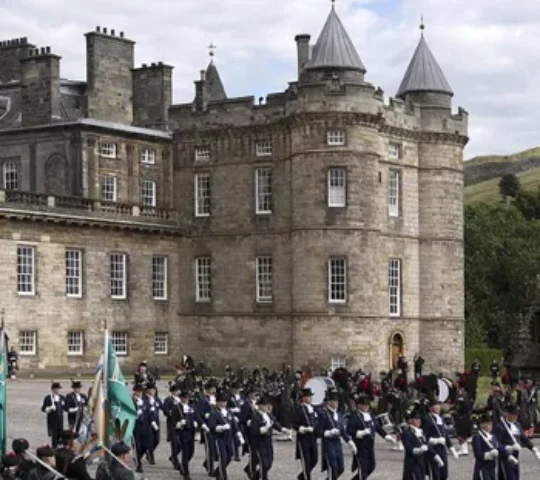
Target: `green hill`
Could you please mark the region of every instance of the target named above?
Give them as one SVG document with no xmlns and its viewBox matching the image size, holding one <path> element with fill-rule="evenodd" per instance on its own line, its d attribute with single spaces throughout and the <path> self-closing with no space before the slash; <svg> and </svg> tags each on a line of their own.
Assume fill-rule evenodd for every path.
<svg viewBox="0 0 540 480">
<path fill-rule="evenodd" d="M 530 158 L 536 157 L 540 157 L 540 147 L 536 147 L 531 149 L 520 152 L 513 154 L 504 156 L 500 155 L 492 155 L 480 156 L 474 157 L 469 160 L 465 162 L 465 167 L 468 168 L 479 165 L 482 165 L 492 163 L 511 162 L 515 162 Z"/>
<path fill-rule="evenodd" d="M 501 198 L 498 185 L 501 177 L 497 177 L 489 180 L 466 186 L 464 195 L 465 203 L 469 204 L 482 202 L 487 203 L 492 203 L 501 201 Z M 535 168 L 527 171 L 520 172 L 516 174 L 520 181 L 522 188 L 531 189 L 537 189 L 540 185 L 540 168 Z M 477 157 L 481 163 L 483 158 L 489 158 L 487 157 Z"/>
</svg>

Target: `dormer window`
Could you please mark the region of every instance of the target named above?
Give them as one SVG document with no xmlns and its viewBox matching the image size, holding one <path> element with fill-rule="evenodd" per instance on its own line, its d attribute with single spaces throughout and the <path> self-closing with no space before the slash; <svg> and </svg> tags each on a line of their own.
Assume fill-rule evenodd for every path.
<svg viewBox="0 0 540 480">
<path fill-rule="evenodd" d="M 266 141 L 261 141 L 256 144 L 256 156 L 258 157 L 267 156 L 271 156 L 272 154 L 272 142 Z"/>
<path fill-rule="evenodd" d="M 391 159 L 396 160 L 401 158 L 401 147 L 402 146 L 397 143 L 391 142 L 390 141 L 388 151 L 388 155 L 389 159 Z"/>
<path fill-rule="evenodd" d="M 203 146 L 204 147 L 199 147 L 195 148 L 195 162 L 205 162 L 210 160 L 210 151 L 209 147 Z"/>
<path fill-rule="evenodd" d="M 344 146 L 346 142 L 346 132 L 343 130 L 329 130 L 327 133 L 327 142 L 328 146 Z"/>
</svg>

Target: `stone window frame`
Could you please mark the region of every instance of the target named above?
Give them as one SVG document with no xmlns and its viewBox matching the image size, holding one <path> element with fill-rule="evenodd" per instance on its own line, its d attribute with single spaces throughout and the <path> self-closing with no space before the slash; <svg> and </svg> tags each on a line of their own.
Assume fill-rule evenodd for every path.
<svg viewBox="0 0 540 480">
<path fill-rule="evenodd" d="M 16 252 L 17 280 L 17 294 L 20 296 L 32 297 L 36 296 L 36 247 L 32 245 L 22 244 L 18 244 Z M 30 257 L 30 262 L 28 265 L 27 260 L 23 262 L 23 258 L 27 258 Z"/>
<path fill-rule="evenodd" d="M 327 173 L 327 206 L 330 208 L 347 208 L 347 198 L 348 190 L 347 186 L 348 180 L 348 175 L 347 168 L 342 166 L 333 166 L 328 168 Z M 342 202 L 335 201 L 337 189 L 342 189 Z M 332 185 L 337 180 L 343 180 L 343 185 Z M 341 175 L 332 175 L 339 172 Z"/>
<path fill-rule="evenodd" d="M 390 141 L 388 145 L 388 159 L 393 160 L 400 160 L 402 157 L 403 152 L 403 148 L 402 144 L 398 142 Z"/>
<path fill-rule="evenodd" d="M 274 172 L 272 167 L 266 166 L 266 167 L 255 168 L 255 211 L 256 215 L 269 215 L 273 213 L 273 182 Z M 262 179 L 269 181 L 266 185 L 263 185 Z M 263 186 L 267 191 L 261 191 Z"/>
<path fill-rule="evenodd" d="M 126 300 L 128 296 L 128 254 L 124 252 L 118 252 L 116 251 L 109 254 L 109 290 L 110 298 L 114 300 Z M 122 271 L 116 268 L 117 265 L 122 265 Z M 121 290 L 120 287 L 118 282 L 121 282 Z M 120 275 L 116 275 L 119 271 Z"/>
<path fill-rule="evenodd" d="M 156 162 L 156 155 L 157 157 L 156 149 L 151 147 L 144 147 L 146 148 L 142 148 L 140 156 L 140 162 L 143 164 L 150 165 L 154 165 Z"/>
<path fill-rule="evenodd" d="M 211 216 L 211 194 L 212 190 L 211 185 L 211 177 L 210 172 L 199 172 L 194 175 L 194 212 L 196 218 L 207 217 Z"/>
<path fill-rule="evenodd" d="M 84 356 L 84 330 L 69 330 L 67 333 L 67 356 Z M 79 348 L 75 350 L 69 348 L 73 346 L 78 346 Z M 72 340 L 78 337 L 78 342 L 73 342 Z"/>
<path fill-rule="evenodd" d="M 118 157 L 118 145 L 116 142 L 106 141 L 101 141 L 99 144 L 99 155 L 104 158 L 108 158 L 115 159 Z"/>
<path fill-rule="evenodd" d="M 153 255 L 152 260 L 152 296 L 154 300 L 161 301 L 166 301 L 168 298 L 168 257 L 164 255 Z M 158 266 L 162 267 L 162 273 L 157 271 Z M 163 278 L 158 278 L 158 274 L 161 277 Z M 159 265 L 161 261 L 161 266 Z"/>
<path fill-rule="evenodd" d="M 347 131 L 342 128 L 333 128 L 327 130 L 326 141 L 327 145 L 332 147 L 341 146 L 347 146 Z"/>
<path fill-rule="evenodd" d="M 208 303 L 212 301 L 212 260 L 211 256 L 200 256 L 195 258 L 195 276 L 196 298 L 196 303 Z"/>
<path fill-rule="evenodd" d="M 83 287 L 84 257 L 83 250 L 79 248 L 70 248 L 65 249 L 65 294 L 67 298 L 77 298 L 79 299 L 83 297 Z M 78 276 L 74 275 L 70 275 L 70 270 L 75 271 L 76 267 L 68 265 L 69 259 L 70 254 L 77 254 L 79 263 L 78 268 Z M 70 279 L 76 279 L 77 281 L 78 292 L 74 293 L 68 291 L 74 285 L 68 281 Z"/>
<path fill-rule="evenodd" d="M 169 332 L 157 331 L 154 334 L 153 350 L 155 355 L 168 355 L 169 353 Z M 157 345 L 160 344 L 164 345 L 164 350 L 160 351 L 158 351 Z M 161 340 L 157 340 L 159 336 L 164 336 Z"/>
<path fill-rule="evenodd" d="M 256 257 L 255 267 L 256 287 L 256 299 L 257 303 L 272 303 L 274 299 L 274 272 L 273 257 L 270 255 L 261 255 Z"/>
<path fill-rule="evenodd" d="M 19 355 L 24 356 L 36 356 L 38 348 L 37 347 L 37 340 L 38 332 L 35 330 L 19 330 Z M 31 346 L 31 350 L 24 350 L 27 346 Z M 26 342 L 26 339 L 30 339 L 30 342 Z"/>
<path fill-rule="evenodd" d="M 101 200 L 108 202 L 118 202 L 118 179 L 116 175 L 108 174 L 102 176 L 101 195 Z M 113 181 L 111 185 L 106 184 L 111 178 Z M 110 195 L 111 198 L 105 198 Z M 113 187 L 111 188 L 107 187 Z"/>
<path fill-rule="evenodd" d="M 156 207 L 157 201 L 157 182 L 153 180 L 143 179 L 141 182 L 141 196 L 140 200 L 142 206 L 149 207 Z"/>
<path fill-rule="evenodd" d="M 198 163 L 202 162 L 206 162 L 210 161 L 211 157 L 211 153 L 210 148 L 208 145 L 199 145 L 201 146 L 196 146 L 194 149 L 194 162 Z"/>
<path fill-rule="evenodd" d="M 270 140 L 260 140 L 256 142 L 255 147 L 255 153 L 256 157 L 265 157 L 272 156 L 273 154 L 273 142 Z"/>
<path fill-rule="evenodd" d="M 1 181 L 0 187 L 4 190 L 20 190 L 20 159 L 0 159 Z M 10 183 L 15 183 L 15 186 L 11 186 L 11 188 L 8 188 L 8 181 L 7 177 L 8 173 L 7 169 L 7 165 L 15 167 L 10 173 L 15 173 L 15 179 L 10 179 Z"/>
<path fill-rule="evenodd" d="M 328 282 L 328 303 L 333 304 L 346 304 L 348 301 L 348 260 L 346 256 L 333 256 L 328 259 Z M 339 275 L 343 278 L 341 282 L 335 282 L 333 277 L 337 277 L 338 273 L 337 274 L 334 269 L 339 267 L 335 264 L 338 262 L 343 262 L 342 264 L 343 272 Z M 343 284 L 343 298 L 336 298 L 334 285 L 338 287 Z"/>
<path fill-rule="evenodd" d="M 403 263 L 401 258 L 395 257 L 388 260 L 388 299 L 389 317 L 402 317 L 402 289 L 403 267 Z"/>
<path fill-rule="evenodd" d="M 390 168 L 388 171 L 388 189 L 387 193 L 388 205 L 388 215 L 393 218 L 397 218 L 401 216 L 402 212 L 401 200 L 402 182 L 402 169 Z"/>
<path fill-rule="evenodd" d="M 129 333 L 123 329 L 118 331 L 112 331 L 110 336 L 111 342 L 117 356 L 128 356 L 130 348 L 129 341 Z M 125 349 L 120 350 L 118 347 L 121 344 L 125 345 Z"/>
</svg>

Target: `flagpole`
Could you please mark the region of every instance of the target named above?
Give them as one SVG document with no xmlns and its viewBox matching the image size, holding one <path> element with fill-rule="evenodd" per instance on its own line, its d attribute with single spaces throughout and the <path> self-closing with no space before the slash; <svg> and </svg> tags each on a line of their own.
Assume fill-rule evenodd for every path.
<svg viewBox="0 0 540 480">
<path fill-rule="evenodd" d="M 55 474 L 55 479 L 59 478 L 60 479 L 66 479 L 66 477 L 52 467 L 48 465 L 27 449 L 24 453 L 25 453 L 31 458 L 39 464 L 44 467 L 51 472 Z"/>
<path fill-rule="evenodd" d="M 109 423 L 109 404 L 108 397 L 109 359 L 109 336 L 107 320 L 105 320 L 104 351 L 102 378 L 103 383 L 104 419 L 104 436 L 103 440 L 105 444 L 105 461 L 109 460 L 108 450 L 110 446 Z"/>
</svg>

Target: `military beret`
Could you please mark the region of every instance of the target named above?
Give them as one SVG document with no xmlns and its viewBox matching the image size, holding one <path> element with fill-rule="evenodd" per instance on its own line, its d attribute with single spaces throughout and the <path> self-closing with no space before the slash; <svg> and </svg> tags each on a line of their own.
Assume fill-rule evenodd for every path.
<svg viewBox="0 0 540 480">
<path fill-rule="evenodd" d="M 14 439 L 12 443 L 12 447 L 13 451 L 17 454 L 20 454 L 26 451 L 29 447 L 29 443 L 26 439 L 20 438 L 22 439 Z"/>
<path fill-rule="evenodd" d="M 54 457 L 55 455 L 55 450 L 49 446 L 42 446 L 44 447 L 40 447 L 36 450 L 36 454 L 38 458 L 47 458 Z"/>
<path fill-rule="evenodd" d="M 123 442 L 119 442 L 114 444 L 113 444 L 111 448 L 112 453 L 117 456 L 125 454 L 130 452 L 131 448 Z"/>
</svg>

